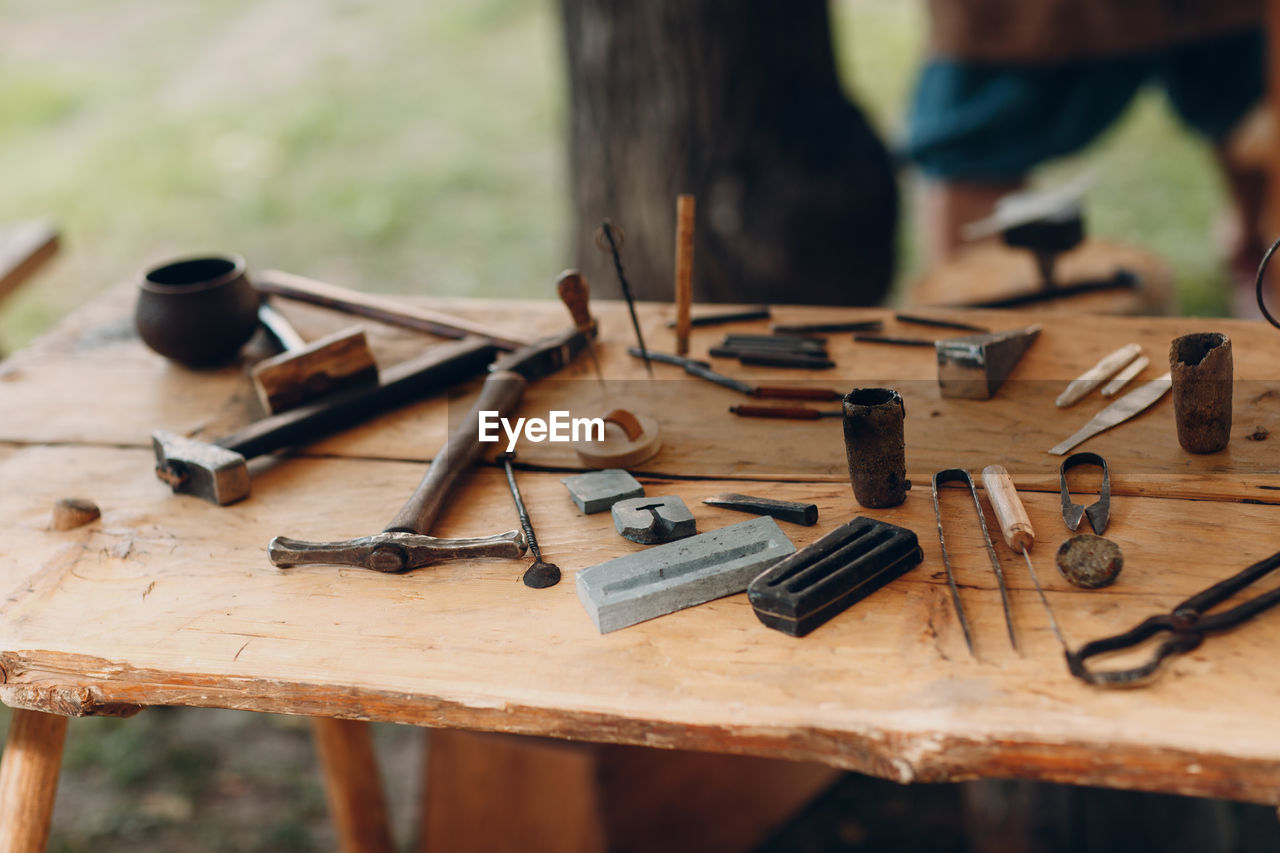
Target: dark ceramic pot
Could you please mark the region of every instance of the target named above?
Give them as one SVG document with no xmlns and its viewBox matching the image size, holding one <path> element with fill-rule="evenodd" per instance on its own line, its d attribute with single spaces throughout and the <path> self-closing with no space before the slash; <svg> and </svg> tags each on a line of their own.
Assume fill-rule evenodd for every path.
<svg viewBox="0 0 1280 853">
<path fill-rule="evenodd" d="M 136 328 L 142 340 L 157 353 L 189 366 L 209 366 L 229 361 L 256 330 L 260 297 L 246 274 L 244 259 L 234 255 L 217 255 L 178 260 L 154 267 L 144 273 L 135 312 Z"/>
</svg>

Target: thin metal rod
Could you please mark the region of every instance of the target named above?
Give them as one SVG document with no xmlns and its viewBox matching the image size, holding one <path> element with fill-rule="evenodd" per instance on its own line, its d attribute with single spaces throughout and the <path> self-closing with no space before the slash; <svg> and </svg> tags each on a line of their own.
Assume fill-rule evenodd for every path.
<svg viewBox="0 0 1280 853">
<path fill-rule="evenodd" d="M 611 255 L 617 277 L 629 310 L 630 316 L 645 365 L 650 377 L 653 378 L 653 372 L 636 313 L 633 297 L 630 286 L 623 269 L 618 245 L 615 239 L 611 222 L 605 218 L 600 226 L 603 234 L 608 244 L 608 250 Z"/>
<path fill-rule="evenodd" d="M 503 454 L 502 457 L 509 486 L 518 514 L 521 526 L 524 532 L 529 552 L 533 555 L 535 562 L 542 562 L 542 556 L 532 526 L 531 521 L 515 479 L 511 459 L 514 454 Z"/>
<path fill-rule="evenodd" d="M 1065 651 L 1069 651 L 1069 647 L 1065 639 L 1044 591 L 1039 581 L 1025 546 L 1022 550 L 1030 574 L 1050 620 L 1053 631 Z"/>
</svg>

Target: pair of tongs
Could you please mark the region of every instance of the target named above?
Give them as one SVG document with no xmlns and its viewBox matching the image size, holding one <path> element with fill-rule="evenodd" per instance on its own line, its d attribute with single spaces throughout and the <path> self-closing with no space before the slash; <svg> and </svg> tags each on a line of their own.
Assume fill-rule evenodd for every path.
<svg viewBox="0 0 1280 853">
<path fill-rule="evenodd" d="M 1280 567 L 1280 551 L 1269 557 L 1183 601 L 1169 613 L 1149 617 L 1133 629 L 1115 636 L 1089 642 L 1078 650 L 1066 654 L 1069 669 L 1074 676 L 1096 686 L 1119 687 L 1136 685 L 1153 675 L 1167 657 L 1196 649 L 1208 634 L 1224 631 L 1237 626 L 1280 603 L 1280 587 L 1220 613 L 1205 615 L 1206 611 Z M 1134 647 L 1161 631 L 1168 631 L 1172 635 L 1159 646 L 1150 660 L 1139 666 L 1126 670 L 1096 671 L 1086 668 L 1084 660 L 1095 655 Z"/>
</svg>

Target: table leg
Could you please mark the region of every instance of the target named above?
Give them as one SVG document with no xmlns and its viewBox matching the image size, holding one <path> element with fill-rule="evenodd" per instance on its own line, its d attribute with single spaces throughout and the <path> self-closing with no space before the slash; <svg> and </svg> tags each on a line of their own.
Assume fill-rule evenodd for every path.
<svg viewBox="0 0 1280 853">
<path fill-rule="evenodd" d="M 0 765 L 0 853 L 37 853 L 46 849 L 54 805 L 67 725 L 67 717 L 15 708 Z"/>
<path fill-rule="evenodd" d="M 602 853 L 611 849 L 663 850 L 667 853 L 751 850 L 839 777 L 841 772 L 829 767 L 770 759 L 438 729 L 429 734 L 418 853 L 521 853 L 526 850 L 551 849 L 576 853 Z"/>
<path fill-rule="evenodd" d="M 313 738 L 324 776 L 328 808 L 338 839 L 339 849 L 353 853 L 390 853 L 394 848 L 389 830 L 388 815 L 369 728 L 366 722 L 316 717 L 312 719 Z"/>
</svg>

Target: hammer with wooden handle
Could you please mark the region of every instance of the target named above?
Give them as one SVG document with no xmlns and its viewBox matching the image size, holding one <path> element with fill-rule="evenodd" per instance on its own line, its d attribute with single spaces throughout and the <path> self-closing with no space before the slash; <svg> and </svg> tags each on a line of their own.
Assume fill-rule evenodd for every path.
<svg viewBox="0 0 1280 853">
<path fill-rule="evenodd" d="M 462 539 L 441 539 L 427 535 L 458 477 L 468 470 L 484 449 L 479 438 L 480 412 L 495 412 L 502 418 L 515 412 L 528 382 L 557 371 L 590 345 L 591 339 L 587 331 L 576 329 L 550 336 L 495 361 L 475 403 L 447 439 L 412 496 L 381 534 L 334 542 L 310 542 L 281 537 L 274 538 L 269 545 L 270 561 L 280 569 L 309 564 L 345 565 L 385 572 L 399 572 L 450 559 L 497 557 L 516 558 L 523 555 L 527 543 L 517 529 L 486 537 Z"/>
<path fill-rule="evenodd" d="M 385 369 L 377 385 L 353 388 L 281 414 L 270 416 L 213 442 L 200 441 L 159 429 L 152 434 L 157 476 L 170 485 L 175 493 L 191 494 L 221 506 L 246 498 L 251 490 L 247 459 L 315 439 L 365 420 L 378 413 L 421 398 L 481 372 L 494 355 L 494 346 L 488 341 L 473 337 L 431 348 L 427 353 Z"/>
</svg>

